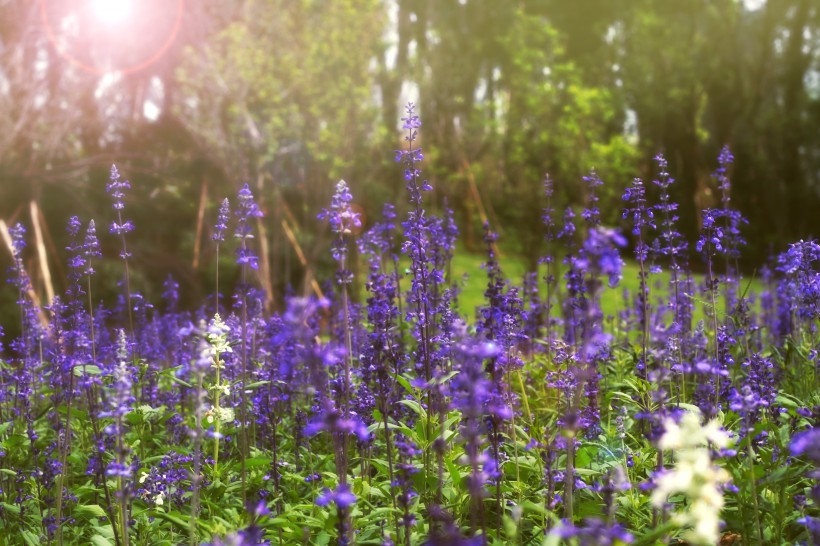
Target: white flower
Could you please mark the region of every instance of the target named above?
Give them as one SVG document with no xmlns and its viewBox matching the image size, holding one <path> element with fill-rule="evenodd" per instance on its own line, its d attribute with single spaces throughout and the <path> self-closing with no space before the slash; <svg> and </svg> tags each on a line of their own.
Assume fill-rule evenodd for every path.
<svg viewBox="0 0 820 546">
<path fill-rule="evenodd" d="M 670 419 L 665 420 L 665 432 L 658 442 L 658 448 L 665 450 L 674 450 L 678 449 L 682 446 L 684 441 L 681 427 L 674 421 Z"/>
<path fill-rule="evenodd" d="M 683 493 L 690 501 L 687 511 L 675 514 L 674 521 L 682 527 L 690 528 L 685 534 L 686 540 L 694 544 L 710 545 L 719 542 L 720 511 L 723 506 L 723 499 L 719 485 L 728 481 L 730 477 L 727 471 L 714 465 L 711 459 L 710 445 L 720 448 L 727 447 L 730 438 L 715 419 L 702 425 L 697 413 L 687 412 L 682 417 L 679 424 L 670 419 L 665 422 L 666 431 L 658 443 L 659 449 L 674 450 L 677 462 L 674 469 L 665 473 L 658 478 L 651 500 L 654 506 L 662 508 L 670 494 Z"/>
<path fill-rule="evenodd" d="M 726 431 L 725 432 L 715 418 L 713 420 L 705 424 L 702 430 L 707 440 L 713 445 L 718 448 L 725 448 L 729 443 L 729 436 Z"/>
</svg>

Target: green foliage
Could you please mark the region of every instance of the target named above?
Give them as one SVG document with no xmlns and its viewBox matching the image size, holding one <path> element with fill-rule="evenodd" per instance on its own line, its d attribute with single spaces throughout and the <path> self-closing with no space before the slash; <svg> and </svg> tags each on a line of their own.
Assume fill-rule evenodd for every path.
<svg viewBox="0 0 820 546">
<path fill-rule="evenodd" d="M 202 136 L 209 150 L 219 156 L 227 171 L 243 177 L 263 175 L 269 177 L 281 162 L 292 156 L 300 163 L 308 160 L 320 170 L 315 176 L 321 180 L 340 177 L 350 170 L 350 162 L 361 156 L 355 152 L 367 142 L 370 129 L 374 124 L 374 110 L 369 101 L 374 79 L 368 65 L 379 47 L 384 15 L 377 0 L 345 0 L 330 3 L 304 0 L 295 3 L 282 0 L 274 2 L 248 2 L 239 17 L 218 33 L 202 54 L 191 50 L 180 68 L 183 93 L 197 97 L 197 102 L 180 104 L 180 114 L 193 132 Z M 289 182 L 277 178 L 276 183 Z"/>
</svg>

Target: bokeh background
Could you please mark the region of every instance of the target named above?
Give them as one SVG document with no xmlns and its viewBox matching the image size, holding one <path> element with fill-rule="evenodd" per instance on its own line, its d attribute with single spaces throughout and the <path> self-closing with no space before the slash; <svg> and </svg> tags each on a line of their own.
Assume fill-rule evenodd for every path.
<svg viewBox="0 0 820 546">
<path fill-rule="evenodd" d="M 418 103 L 426 174 L 435 188 L 431 205 L 454 207 L 465 253 L 481 251 L 481 223 L 486 217 L 500 234 L 504 251 L 532 269 L 543 252 L 541 221 L 543 176 L 549 172 L 557 185 L 557 208 L 584 202 L 582 178 L 593 166 L 605 181 L 601 207 L 607 224 L 620 224 L 622 190 L 637 176 L 649 181 L 655 176 L 653 157 L 661 151 L 669 160 L 684 231 L 691 241 L 698 231 L 699 209 L 715 204 L 713 173 L 720 148 L 727 143 L 734 153 L 732 204 L 747 216 L 745 266 L 753 271 L 788 243 L 820 232 L 820 2 L 805 0 L 0 0 L 0 216 L 8 225 L 22 221 L 32 234 L 26 262 L 42 297 L 49 280 L 57 294 L 64 288 L 65 226 L 70 215 L 96 220 L 103 235 L 113 215 L 104 187 L 113 162 L 133 185 L 125 213 L 137 225 L 131 240 L 137 276 L 132 285 L 148 295 L 160 293 L 168 274 L 180 281 L 185 300 L 198 303 L 211 290 L 215 255 L 209 238 L 219 201 L 249 182 L 266 214 L 258 242 L 264 250 L 260 279 L 275 306 L 284 292 L 300 293 L 324 275 L 329 235 L 316 218 L 340 177 L 347 180 L 367 223 L 387 201 L 405 209 L 405 188 L 392 151 L 402 145 L 399 120 L 406 100 Z M 101 264 L 100 295 L 113 294 L 122 274 L 114 240 L 104 237 L 109 259 Z M 13 302 L 14 290 L 5 289 L 0 300 Z"/>
</svg>

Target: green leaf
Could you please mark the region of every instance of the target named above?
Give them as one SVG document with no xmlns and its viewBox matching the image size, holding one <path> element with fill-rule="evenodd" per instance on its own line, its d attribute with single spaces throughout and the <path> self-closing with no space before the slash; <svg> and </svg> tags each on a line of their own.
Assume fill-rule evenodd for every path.
<svg viewBox="0 0 820 546">
<path fill-rule="evenodd" d="M 83 517 L 96 517 L 98 518 L 107 517 L 105 510 L 101 506 L 94 504 L 90 505 L 79 505 L 74 508 L 73 513 L 74 516 Z"/>
<path fill-rule="evenodd" d="M 113 546 L 111 542 L 105 537 L 101 535 L 94 535 L 91 539 L 91 543 L 95 546 Z"/>
<path fill-rule="evenodd" d="M 6 450 L 10 451 L 16 448 L 22 447 L 30 444 L 29 438 L 25 435 L 19 434 L 13 434 L 8 438 L 1 444 Z"/>
<path fill-rule="evenodd" d="M 189 523 L 185 520 L 179 512 L 172 512 L 168 513 L 158 510 L 153 513 L 154 517 L 167 521 L 177 526 L 181 529 L 186 529 L 189 527 Z"/>
<path fill-rule="evenodd" d="M 672 522 L 670 522 L 654 528 L 643 535 L 636 538 L 632 545 L 634 546 L 647 545 L 656 543 L 657 540 L 674 530 L 677 529 L 677 525 Z"/>
<path fill-rule="evenodd" d="M 456 414 L 449 418 L 444 422 L 443 427 L 445 430 L 450 429 L 450 427 L 454 424 L 458 422 L 462 419 L 462 417 L 460 413 L 456 413 Z"/>
<path fill-rule="evenodd" d="M 38 536 L 31 532 L 32 531 L 24 530 L 21 533 L 25 542 L 29 546 L 41 546 L 41 542 Z"/>
<path fill-rule="evenodd" d="M 549 515 L 550 513 L 544 505 L 534 503 L 530 501 L 526 501 L 522 503 L 522 506 L 526 512 L 534 513 L 545 516 Z"/>
<path fill-rule="evenodd" d="M 171 380 L 188 388 L 193 388 L 193 386 L 187 382 L 177 377 L 172 373 L 167 374 L 167 376 Z"/>
<path fill-rule="evenodd" d="M 397 374 L 396 378 L 397 382 L 404 388 L 407 393 L 411 394 L 411 395 L 415 393 L 415 389 L 412 386 L 410 382 L 406 377 Z"/>
<path fill-rule="evenodd" d="M 260 467 L 266 467 L 270 465 L 272 461 L 272 459 L 268 457 L 255 457 L 246 459 L 245 464 L 246 464 L 246 468 L 250 469 Z"/>
<path fill-rule="evenodd" d="M 515 521 L 510 516 L 505 514 L 503 517 L 504 532 L 508 541 L 515 541 L 518 533 L 518 527 Z"/>
<path fill-rule="evenodd" d="M 450 475 L 450 478 L 454 486 L 459 487 L 461 486 L 462 477 L 458 468 L 450 457 L 445 458 L 447 468 Z"/>
<path fill-rule="evenodd" d="M 20 514 L 20 507 L 16 505 L 7 503 L 5 502 L 0 502 L 0 507 L 2 507 L 4 511 L 6 511 L 16 516 Z"/>
<path fill-rule="evenodd" d="M 678 403 L 677 406 L 690 412 L 700 415 L 701 411 L 699 407 L 692 404 L 684 403 Z"/>
<path fill-rule="evenodd" d="M 422 407 L 418 401 L 414 400 L 403 400 L 398 401 L 409 408 L 421 418 L 426 420 L 427 414 L 426 410 Z"/>
<path fill-rule="evenodd" d="M 83 365 L 76 365 L 73 369 L 73 374 L 78 377 L 82 377 L 84 375 L 101 375 L 101 369 L 97 365 L 89 364 L 85 364 Z"/>
<path fill-rule="evenodd" d="M 459 370 L 455 370 L 449 372 L 441 377 L 435 378 L 429 382 L 432 385 L 443 385 L 447 383 L 454 377 L 459 374 Z"/>
<path fill-rule="evenodd" d="M 96 533 L 106 539 L 110 541 L 114 541 L 114 532 L 113 527 L 111 523 L 98 523 L 95 527 Z"/>
</svg>

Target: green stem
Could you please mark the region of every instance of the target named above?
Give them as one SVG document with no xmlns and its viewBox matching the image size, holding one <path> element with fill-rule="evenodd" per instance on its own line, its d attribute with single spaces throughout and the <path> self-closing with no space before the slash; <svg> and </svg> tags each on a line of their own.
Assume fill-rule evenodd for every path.
<svg viewBox="0 0 820 546">
<path fill-rule="evenodd" d="M 242 264 L 242 339 L 241 344 L 242 351 L 241 390 L 240 394 L 241 412 L 241 428 L 240 465 L 241 479 L 242 501 L 244 507 L 247 503 L 247 474 L 246 461 L 248 444 L 247 435 L 247 406 L 246 395 L 247 373 L 248 366 L 246 341 L 247 337 L 247 268 L 246 264 Z M 246 239 L 242 239 L 243 248 L 246 247 Z"/>
<path fill-rule="evenodd" d="M 567 436 L 567 449 L 566 468 L 564 480 L 564 519 L 569 523 L 573 523 L 574 485 L 575 440 L 573 433 Z"/>
<path fill-rule="evenodd" d="M 203 379 L 203 373 L 198 363 L 195 363 L 196 383 L 195 431 L 193 453 L 192 499 L 191 508 L 191 514 L 189 532 L 190 546 L 197 546 L 198 540 L 196 526 L 200 505 L 201 461 L 201 438 L 203 433 L 202 424 L 202 407 L 204 402 Z"/>
<path fill-rule="evenodd" d="M 760 517 L 760 511 L 756 485 L 755 466 L 755 455 L 752 443 L 752 437 L 747 435 L 747 452 L 749 463 L 749 482 L 754 508 L 754 519 L 758 540 L 758 544 L 763 544 L 763 535 Z M 747 433 L 748 435 L 749 428 L 747 428 Z"/>
<path fill-rule="evenodd" d="M 127 499 L 122 476 L 118 476 L 117 480 L 119 496 L 119 518 L 120 528 L 122 536 L 123 546 L 129 546 L 128 520 L 127 517 Z M 122 435 L 122 431 L 123 425 L 121 416 L 117 416 L 117 423 L 118 430 L 117 437 L 117 457 L 121 465 L 126 464 L 123 456 L 124 450 Z"/>
<path fill-rule="evenodd" d="M 214 416 L 215 431 L 214 438 L 214 456 L 213 471 L 216 475 L 219 457 L 221 418 L 221 411 L 220 407 L 221 397 L 221 364 L 220 355 L 216 354 L 214 358 L 216 370 L 215 375 Z"/>
<path fill-rule="evenodd" d="M 71 428 L 71 414 L 73 395 L 74 376 L 73 371 L 73 367 L 69 371 L 69 387 L 67 395 L 68 397 L 64 430 L 64 438 L 61 446 L 60 463 L 60 472 L 57 485 L 56 512 L 56 538 L 58 546 L 63 546 L 62 525 L 63 493 L 64 487 L 68 452 L 70 448 Z"/>
<path fill-rule="evenodd" d="M 710 256 L 708 263 L 708 280 L 711 299 L 713 325 L 714 331 L 714 348 L 715 366 L 719 366 L 719 354 L 718 331 L 717 310 L 715 294 L 716 288 L 713 284 L 712 261 Z M 718 373 L 715 380 L 716 384 L 715 397 L 715 411 L 717 412 L 720 406 L 720 376 Z"/>
</svg>

